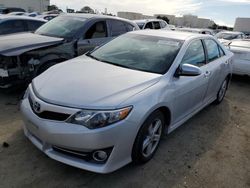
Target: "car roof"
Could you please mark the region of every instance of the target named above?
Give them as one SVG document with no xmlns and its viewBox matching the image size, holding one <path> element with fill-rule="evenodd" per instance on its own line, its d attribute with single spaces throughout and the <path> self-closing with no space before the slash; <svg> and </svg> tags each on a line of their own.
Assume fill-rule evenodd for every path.
<svg viewBox="0 0 250 188">
<path fill-rule="evenodd" d="M 6 14 L 8 15 L 0 15 L 0 20 L 26 20 L 41 21 L 46 22 L 46 20 L 33 17 L 26 16 L 22 16 L 10 15 Z"/>
<path fill-rule="evenodd" d="M 184 30 L 189 31 L 198 31 L 196 32 L 205 31 L 211 31 L 209 32 L 213 31 L 211 29 L 201 28 L 179 28 L 179 30 L 181 30 L 186 31 Z"/>
<path fill-rule="evenodd" d="M 126 19 L 118 17 L 105 15 L 98 14 L 94 14 L 78 13 L 64 13 L 66 14 L 61 14 L 58 16 L 74 17 L 82 18 L 86 19 L 99 18 L 114 19 L 128 22 L 133 23 L 131 20 Z"/>
<path fill-rule="evenodd" d="M 162 37 L 174 39 L 179 40 L 187 40 L 191 38 L 196 38 L 203 37 L 203 38 L 208 36 L 211 37 L 208 35 L 200 34 L 196 33 L 184 32 L 173 31 L 163 30 L 139 30 L 137 31 L 133 31 L 133 33 L 138 34 L 152 36 Z"/>
</svg>

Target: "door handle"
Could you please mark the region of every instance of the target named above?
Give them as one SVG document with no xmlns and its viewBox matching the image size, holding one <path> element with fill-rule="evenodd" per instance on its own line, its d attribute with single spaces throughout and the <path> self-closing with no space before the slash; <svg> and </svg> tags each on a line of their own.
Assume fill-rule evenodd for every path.
<svg viewBox="0 0 250 188">
<path fill-rule="evenodd" d="M 205 79 L 206 78 L 210 77 L 211 73 L 211 71 L 206 71 L 204 75 Z"/>
</svg>

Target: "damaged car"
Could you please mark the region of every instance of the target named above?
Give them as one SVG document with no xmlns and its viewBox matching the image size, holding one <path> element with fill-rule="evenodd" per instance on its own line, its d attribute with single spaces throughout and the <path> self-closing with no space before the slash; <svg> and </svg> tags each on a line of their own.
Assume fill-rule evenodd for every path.
<svg viewBox="0 0 250 188">
<path fill-rule="evenodd" d="M 56 64 L 84 54 L 124 33 L 135 30 L 139 30 L 139 27 L 134 22 L 124 19 L 109 16 L 86 14 L 64 14 L 44 24 L 33 33 L 24 33 L 0 36 L 0 88 L 8 88 L 19 84 L 26 83 L 52 66 Z"/>
</svg>

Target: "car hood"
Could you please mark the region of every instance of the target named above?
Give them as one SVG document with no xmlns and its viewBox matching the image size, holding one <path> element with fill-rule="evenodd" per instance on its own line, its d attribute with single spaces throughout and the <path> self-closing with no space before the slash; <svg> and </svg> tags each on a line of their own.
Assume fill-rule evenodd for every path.
<svg viewBox="0 0 250 188">
<path fill-rule="evenodd" d="M 133 70 L 116 66 L 109 64 L 97 61 L 84 55 L 66 62 L 53 66 L 41 75 L 34 79 L 32 83 L 35 94 L 41 99 L 50 103 L 70 107 L 90 109 L 112 109 L 119 108 L 122 102 L 149 87 L 157 83 L 163 75 Z"/>
<path fill-rule="evenodd" d="M 58 38 L 46 36 L 41 35 L 32 33 L 22 33 L 18 34 L 4 35 L 0 37 L 0 54 L 6 56 L 16 56 L 28 51 L 44 47 L 61 43 L 64 39 L 62 38 Z"/>
</svg>

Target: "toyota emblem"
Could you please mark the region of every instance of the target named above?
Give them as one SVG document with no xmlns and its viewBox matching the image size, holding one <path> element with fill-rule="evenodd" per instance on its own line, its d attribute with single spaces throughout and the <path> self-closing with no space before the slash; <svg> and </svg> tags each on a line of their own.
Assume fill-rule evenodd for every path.
<svg viewBox="0 0 250 188">
<path fill-rule="evenodd" d="M 41 109 L 41 105 L 37 102 L 34 102 L 33 104 L 33 108 L 36 113 L 39 113 Z"/>
</svg>

